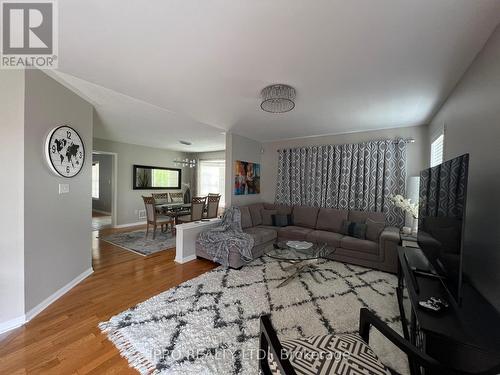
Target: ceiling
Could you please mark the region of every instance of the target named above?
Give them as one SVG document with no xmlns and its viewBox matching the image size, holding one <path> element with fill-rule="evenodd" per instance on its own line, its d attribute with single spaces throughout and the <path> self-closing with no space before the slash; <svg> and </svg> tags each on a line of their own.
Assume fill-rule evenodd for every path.
<svg viewBox="0 0 500 375">
<path fill-rule="evenodd" d="M 131 97 L 61 72 L 47 72 L 49 75 L 70 88 L 93 104 L 97 115 L 94 119 L 94 137 L 120 142 L 136 144 L 187 152 L 196 152 L 225 150 L 225 130 L 206 125 L 187 116 L 176 113 L 163 108 Z M 189 142 L 193 145 L 180 144 L 180 140 Z"/>
<path fill-rule="evenodd" d="M 59 2 L 59 77 L 94 102 L 99 119 L 95 132 L 97 137 L 180 150 L 205 151 L 224 148 L 224 131 L 229 131 L 261 141 L 427 124 L 500 21 L 500 0 L 314 0 L 251 0 L 229 1 L 160 0 L 140 1 L 65 0 Z M 262 88 L 270 83 L 287 83 L 297 89 L 296 108 L 287 114 L 268 114 L 260 109 L 259 93 Z M 182 138 L 194 144 L 188 147 L 178 144 Z"/>
</svg>

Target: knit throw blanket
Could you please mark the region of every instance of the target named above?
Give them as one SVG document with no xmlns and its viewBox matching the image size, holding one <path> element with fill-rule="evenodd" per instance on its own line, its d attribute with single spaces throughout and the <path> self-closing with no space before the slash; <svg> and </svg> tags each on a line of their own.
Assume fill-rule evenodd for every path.
<svg viewBox="0 0 500 375">
<path fill-rule="evenodd" d="M 200 233 L 198 236 L 197 242 L 207 253 L 211 257 L 213 261 L 228 267 L 229 263 L 229 253 L 230 249 L 237 249 L 240 254 L 241 258 L 244 262 L 248 262 L 253 259 L 251 250 L 254 245 L 254 240 L 252 236 L 242 231 L 241 222 L 241 213 L 238 207 L 231 207 L 225 211 L 221 224 L 219 226 Z"/>
</svg>

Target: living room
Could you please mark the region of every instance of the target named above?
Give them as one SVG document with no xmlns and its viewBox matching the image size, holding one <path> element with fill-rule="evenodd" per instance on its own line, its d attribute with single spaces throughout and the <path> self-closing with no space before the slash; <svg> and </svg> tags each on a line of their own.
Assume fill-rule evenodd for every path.
<svg viewBox="0 0 500 375">
<path fill-rule="evenodd" d="M 0 151 L 5 182 L 1 201 L 9 213 L 1 219 L 0 340 L 0 373 L 315 374 L 500 374 L 499 202 L 500 76 L 500 2 L 491 0 L 465 1 L 354 2 L 200 3 L 190 1 L 145 4 L 88 1 L 46 2 L 49 7 L 6 1 L 1 8 L 12 26 L 1 37 L 12 46 L 2 50 Z M 14 31 L 24 7 L 51 19 L 53 55 L 57 55 L 56 67 L 45 57 L 28 68 L 11 65 L 23 60 Z M 48 34 L 28 28 L 43 43 Z"/>
</svg>

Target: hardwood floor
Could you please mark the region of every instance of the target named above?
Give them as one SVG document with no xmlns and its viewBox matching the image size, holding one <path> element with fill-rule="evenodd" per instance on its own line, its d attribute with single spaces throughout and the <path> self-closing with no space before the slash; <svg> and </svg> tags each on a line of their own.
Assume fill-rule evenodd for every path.
<svg viewBox="0 0 500 375">
<path fill-rule="evenodd" d="M 182 265 L 174 262 L 175 250 L 164 251 L 147 257 L 141 256 L 99 240 L 94 231 L 92 250 L 94 273 L 24 326 L 0 336 L 0 374 L 131 374 L 136 373 L 120 355 L 118 351 L 98 329 L 97 324 L 126 309 L 146 299 L 214 268 L 216 264 L 203 260 L 195 260 Z M 119 231 L 128 231 L 132 229 L 106 229 L 99 231 L 101 235 Z"/>
<path fill-rule="evenodd" d="M 98 217 L 109 216 L 108 214 L 103 214 L 105 213 L 94 211 L 93 209 L 92 214 L 93 219 L 94 217 Z"/>
</svg>

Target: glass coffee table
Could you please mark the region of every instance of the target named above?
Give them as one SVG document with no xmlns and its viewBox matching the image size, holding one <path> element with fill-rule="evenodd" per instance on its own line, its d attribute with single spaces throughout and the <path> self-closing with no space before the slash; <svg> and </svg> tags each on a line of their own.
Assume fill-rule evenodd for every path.
<svg viewBox="0 0 500 375">
<path fill-rule="evenodd" d="M 288 284 L 292 280 L 302 273 L 316 270 L 318 260 L 331 256 L 336 250 L 333 246 L 322 243 L 317 244 L 311 243 L 313 245 L 306 249 L 297 249 L 288 245 L 288 241 L 279 241 L 273 245 L 273 249 L 265 254 L 271 258 L 291 263 L 291 265 L 284 268 L 285 271 L 291 271 L 293 272 L 287 279 L 277 286 L 278 288 Z M 316 282 L 321 283 L 313 271 L 311 275 Z"/>
</svg>

